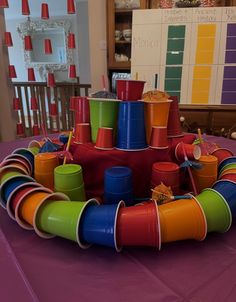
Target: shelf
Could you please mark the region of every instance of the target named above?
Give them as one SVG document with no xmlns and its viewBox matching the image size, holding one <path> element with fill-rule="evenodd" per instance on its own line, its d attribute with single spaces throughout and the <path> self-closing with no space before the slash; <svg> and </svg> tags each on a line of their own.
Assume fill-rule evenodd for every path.
<svg viewBox="0 0 236 302">
<path fill-rule="evenodd" d="M 107 67 L 110 69 L 119 69 L 121 70 L 126 69 L 130 69 L 131 67 L 131 62 L 129 61 L 125 62 L 114 62 Z"/>
<path fill-rule="evenodd" d="M 115 12 L 115 14 L 122 14 L 127 13 L 128 14 L 132 14 L 133 9 L 116 9 Z"/>
<path fill-rule="evenodd" d="M 126 41 L 122 41 L 124 40 L 120 41 L 115 41 L 115 44 L 131 44 L 131 40 L 130 42 Z"/>
</svg>

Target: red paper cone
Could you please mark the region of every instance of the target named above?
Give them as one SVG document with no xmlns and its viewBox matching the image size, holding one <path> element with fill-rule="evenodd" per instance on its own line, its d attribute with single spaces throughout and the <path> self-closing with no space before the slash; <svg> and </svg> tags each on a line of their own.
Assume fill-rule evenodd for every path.
<svg viewBox="0 0 236 302">
<path fill-rule="evenodd" d="M 48 4 L 46 3 L 42 3 L 41 8 L 41 18 L 44 19 L 49 19 L 49 11 Z"/>
<path fill-rule="evenodd" d="M 76 72 L 76 66 L 74 65 L 70 65 L 69 68 L 69 78 L 76 78 L 77 77 Z"/>
<path fill-rule="evenodd" d="M 67 10 L 68 14 L 75 14 L 75 7 L 74 0 L 67 0 Z"/>
<path fill-rule="evenodd" d="M 0 0 L 0 8 L 8 8 L 9 7 L 8 0 Z"/>
<path fill-rule="evenodd" d="M 51 103 L 50 106 L 49 112 L 50 116 L 57 116 L 58 115 L 58 111 L 57 104 L 55 103 Z"/>
<path fill-rule="evenodd" d="M 17 78 L 16 71 L 15 70 L 15 66 L 13 65 L 9 65 L 9 78 Z"/>
<path fill-rule="evenodd" d="M 75 43 L 75 37 L 74 33 L 69 33 L 68 40 L 68 48 L 71 49 L 75 49 L 76 48 Z"/>
<path fill-rule="evenodd" d="M 24 136 L 25 133 L 23 124 L 21 123 L 17 123 L 16 127 L 17 129 L 16 128 L 17 136 Z"/>
<path fill-rule="evenodd" d="M 32 51 L 33 50 L 31 36 L 27 35 L 29 36 L 25 36 L 24 39 L 24 47 L 26 51 Z"/>
<path fill-rule="evenodd" d="M 34 69 L 32 68 L 28 68 L 28 81 L 36 81 L 35 76 Z"/>
<path fill-rule="evenodd" d="M 36 123 L 34 126 L 33 124 L 33 135 L 36 136 L 40 134 L 39 127 Z"/>
<path fill-rule="evenodd" d="M 44 42 L 44 48 L 45 54 L 52 54 L 52 49 L 51 40 L 49 39 L 45 39 Z"/>
<path fill-rule="evenodd" d="M 48 87 L 55 87 L 55 81 L 54 74 L 52 73 L 48 73 L 47 84 Z"/>
<path fill-rule="evenodd" d="M 12 47 L 13 46 L 12 37 L 10 32 L 5 32 L 5 45 L 8 47 Z"/>
<path fill-rule="evenodd" d="M 15 97 L 13 99 L 13 110 L 17 110 L 16 111 L 21 109 L 21 106 L 20 99 Z"/>
<path fill-rule="evenodd" d="M 30 15 L 30 11 L 29 7 L 28 0 L 22 0 L 22 15 Z"/>
<path fill-rule="evenodd" d="M 38 103 L 36 98 L 35 97 L 31 97 L 30 102 L 32 112 L 33 111 L 39 110 L 38 109 Z"/>
</svg>

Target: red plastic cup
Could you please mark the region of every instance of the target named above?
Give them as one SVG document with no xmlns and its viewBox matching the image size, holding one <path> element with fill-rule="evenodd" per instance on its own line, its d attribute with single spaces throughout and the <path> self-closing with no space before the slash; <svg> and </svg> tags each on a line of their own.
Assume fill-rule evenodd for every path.
<svg viewBox="0 0 236 302">
<path fill-rule="evenodd" d="M 168 148 L 167 130 L 167 127 L 161 127 L 153 126 L 152 128 L 151 137 L 150 146 L 151 148 L 160 149 L 164 149 Z"/>
<path fill-rule="evenodd" d="M 168 117 L 167 132 L 168 137 L 178 137 L 183 136 L 183 133 L 181 128 L 180 117 L 179 109 L 178 98 L 177 96 L 172 96 L 168 99 L 171 99 L 172 101 L 170 104 L 169 115 Z"/>
<path fill-rule="evenodd" d="M 28 81 L 36 81 L 35 77 L 34 68 L 28 68 Z"/>
<path fill-rule="evenodd" d="M 77 77 L 76 72 L 76 66 L 74 65 L 70 65 L 69 68 L 69 78 L 76 78 Z"/>
<path fill-rule="evenodd" d="M 45 39 L 44 42 L 44 50 L 45 54 L 50 54 L 48 55 L 52 54 L 52 49 L 51 40 L 49 39 Z"/>
<path fill-rule="evenodd" d="M 152 246 L 158 248 L 160 251 L 161 245 L 160 224 L 158 208 L 155 202 L 146 202 L 148 203 L 138 204 L 138 205 L 125 208 L 124 206 L 119 209 L 117 220 L 117 242 L 118 246 Z"/>
<path fill-rule="evenodd" d="M 0 0 L 0 8 L 8 8 L 9 7 L 8 0 Z"/>
<path fill-rule="evenodd" d="M 143 92 L 145 81 L 131 80 L 118 80 L 116 81 L 117 85 L 117 95 L 118 99 L 123 100 L 130 101 L 134 101 L 141 100 Z"/>
<path fill-rule="evenodd" d="M 33 135 L 36 136 L 40 135 L 40 132 L 39 127 L 36 123 L 34 126 L 33 124 Z"/>
<path fill-rule="evenodd" d="M 113 149 L 113 128 L 104 127 L 100 127 L 98 130 L 95 147 L 96 149 L 109 150 Z"/>
<path fill-rule="evenodd" d="M 22 15 L 30 15 L 30 11 L 29 7 L 28 0 L 22 0 Z"/>
<path fill-rule="evenodd" d="M 75 49 L 76 48 L 75 41 L 75 34 L 73 33 L 69 33 L 68 38 L 68 48 L 71 49 Z"/>
<path fill-rule="evenodd" d="M 57 116 L 58 115 L 58 111 L 57 104 L 55 103 L 51 103 L 50 105 L 49 112 L 50 116 Z"/>
<path fill-rule="evenodd" d="M 38 102 L 36 97 L 31 97 L 30 100 L 31 110 L 35 111 L 38 110 Z"/>
<path fill-rule="evenodd" d="M 174 194 L 179 194 L 180 178 L 180 170 L 178 165 L 174 163 L 170 162 L 157 162 L 152 165 L 151 183 L 151 188 L 153 188 L 162 183 L 167 186 L 170 186 Z"/>
<path fill-rule="evenodd" d="M 197 145 L 185 144 L 181 142 L 182 143 L 177 144 L 176 148 L 175 149 L 175 156 L 178 161 L 184 161 L 184 158 L 183 147 L 185 151 L 188 159 L 191 160 L 198 160 L 201 156 L 201 148 Z"/>
<path fill-rule="evenodd" d="M 218 166 L 219 166 L 221 162 L 225 159 L 229 157 L 232 157 L 233 155 L 233 153 L 229 150 L 225 148 L 219 148 L 215 150 L 210 154 L 212 155 L 216 157 L 217 157 L 218 161 Z"/>
<path fill-rule="evenodd" d="M 13 110 L 20 110 L 21 109 L 21 105 L 20 98 L 18 98 L 14 97 L 13 100 Z"/>
<path fill-rule="evenodd" d="M 46 3 L 42 3 L 41 6 L 41 18 L 44 19 L 49 19 L 49 11 L 48 4 Z"/>
<path fill-rule="evenodd" d="M 29 35 L 28 35 L 24 37 L 24 47 L 26 51 L 32 51 L 33 49 L 31 36 Z"/>
<path fill-rule="evenodd" d="M 25 134 L 25 132 L 24 127 L 22 123 L 17 123 L 16 126 L 17 128 L 16 133 L 17 131 L 17 136 L 24 136 Z"/>
<path fill-rule="evenodd" d="M 72 97 L 73 99 L 72 103 L 73 102 L 75 103 L 71 104 L 74 106 L 75 114 L 75 124 L 84 123 L 89 123 L 90 121 L 89 103 L 89 99 L 88 101 L 87 97 Z"/>
<path fill-rule="evenodd" d="M 67 10 L 68 14 L 75 14 L 75 7 L 74 0 L 67 0 Z"/>
<path fill-rule="evenodd" d="M 76 124 L 75 131 L 75 138 L 74 142 L 77 143 L 87 143 L 91 142 L 91 131 L 90 124 L 88 123 L 78 123 L 80 124 Z"/>
<path fill-rule="evenodd" d="M 219 180 L 228 180 L 236 182 L 236 173 L 231 173 L 227 174 L 225 174 L 219 178 L 221 179 Z"/>
<path fill-rule="evenodd" d="M 47 82 L 47 86 L 50 87 L 55 87 L 55 78 L 53 73 L 48 73 Z"/>
<path fill-rule="evenodd" d="M 15 71 L 15 66 L 13 65 L 9 65 L 9 78 L 17 78 L 16 69 Z"/>
<path fill-rule="evenodd" d="M 7 47 L 12 47 L 13 46 L 12 35 L 11 37 L 11 32 L 5 32 L 4 37 L 5 35 L 5 42 L 4 42 Z"/>
</svg>

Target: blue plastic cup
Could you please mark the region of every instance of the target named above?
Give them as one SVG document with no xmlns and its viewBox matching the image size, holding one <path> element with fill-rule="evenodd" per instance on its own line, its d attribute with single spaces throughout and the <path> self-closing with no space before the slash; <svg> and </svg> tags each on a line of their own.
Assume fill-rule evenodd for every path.
<svg viewBox="0 0 236 302">
<path fill-rule="evenodd" d="M 116 167 L 109 168 L 105 171 L 104 180 L 104 202 L 110 204 L 117 203 L 121 200 L 125 201 L 127 205 L 132 203 L 133 195 L 132 197 L 133 188 L 132 175 L 132 171 L 130 168 L 121 166 L 114 166 Z"/>
<path fill-rule="evenodd" d="M 232 181 L 228 180 L 220 180 L 216 182 L 215 182 L 212 188 L 222 195 L 228 204 L 230 208 L 232 215 L 233 218 L 236 218 L 236 183 Z"/>
<path fill-rule="evenodd" d="M 118 204 L 106 205 L 99 206 L 101 205 L 92 205 L 86 208 L 82 215 L 80 223 L 79 235 L 80 239 L 83 244 L 96 244 L 110 247 L 114 248 L 118 251 L 120 251 L 120 247 L 117 246 L 117 242 L 116 227 L 118 211 L 121 206 L 124 206 L 124 203 L 122 201 Z"/>
<path fill-rule="evenodd" d="M 144 110 L 144 103 L 140 101 L 124 101 L 119 104 L 118 124 L 117 139 L 117 148 L 124 150 L 138 150 L 147 148 L 146 137 L 145 127 Z"/>
</svg>

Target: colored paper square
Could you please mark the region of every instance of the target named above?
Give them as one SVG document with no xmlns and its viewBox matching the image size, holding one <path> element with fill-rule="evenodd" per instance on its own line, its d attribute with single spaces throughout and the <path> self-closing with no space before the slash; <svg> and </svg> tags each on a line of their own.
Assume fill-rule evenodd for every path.
<svg viewBox="0 0 236 302">
<path fill-rule="evenodd" d="M 180 79 L 182 76 L 182 67 L 166 67 L 165 72 L 165 78 L 175 78 Z"/>
<path fill-rule="evenodd" d="M 172 80 L 166 79 L 165 82 L 165 91 L 180 91 L 181 87 L 181 80 Z"/>
<path fill-rule="evenodd" d="M 176 51 L 174 50 L 179 51 L 177 50 L 182 51 L 184 50 L 184 41 L 185 43 L 184 39 L 168 39 L 167 50 L 168 51 Z"/>
<path fill-rule="evenodd" d="M 171 52 L 167 52 L 166 63 L 166 65 L 182 65 L 183 63 L 183 52 L 177 51 L 173 51 Z"/>
<path fill-rule="evenodd" d="M 194 71 L 193 76 L 195 79 L 199 79 L 204 78 L 206 79 L 211 77 L 211 73 L 212 69 L 210 66 L 194 66 Z"/>
<path fill-rule="evenodd" d="M 209 51 L 213 51 L 215 46 L 215 38 L 213 37 L 203 37 L 202 39 L 202 37 L 197 39 L 197 50 L 201 51 L 205 51 L 205 50 Z"/>
<path fill-rule="evenodd" d="M 230 51 L 226 51 L 225 58 L 225 63 L 236 63 L 236 51 L 232 51 L 228 50 Z"/>
<path fill-rule="evenodd" d="M 191 103 L 198 104 L 208 104 L 209 100 L 209 91 L 192 91 L 192 94 Z"/>
<path fill-rule="evenodd" d="M 225 66 L 224 69 L 224 76 L 222 77 L 227 78 L 236 78 L 236 66 Z"/>
<path fill-rule="evenodd" d="M 228 24 L 227 27 L 227 36 L 236 36 L 236 24 Z"/>
<path fill-rule="evenodd" d="M 216 33 L 216 25 L 214 24 L 199 24 L 198 27 L 198 37 L 215 37 Z"/>
<path fill-rule="evenodd" d="M 227 37 L 226 44 L 226 49 L 228 50 L 232 50 L 232 49 L 236 50 L 236 37 Z"/>
<path fill-rule="evenodd" d="M 235 80 L 231 80 L 227 79 L 228 80 L 223 80 L 223 84 L 222 91 L 235 91 L 236 93 L 236 78 Z"/>
<path fill-rule="evenodd" d="M 185 25 L 177 25 L 173 26 L 169 26 L 168 29 L 168 39 L 171 38 L 184 38 L 185 36 Z"/>
<path fill-rule="evenodd" d="M 192 90 L 195 91 L 209 91 L 210 85 L 210 79 L 193 79 L 192 84 Z"/>
<path fill-rule="evenodd" d="M 197 51 L 196 54 L 196 58 L 195 63 L 198 64 L 213 64 L 213 52 L 203 51 Z"/>
<path fill-rule="evenodd" d="M 224 92 L 222 93 L 221 104 L 234 104 L 235 106 L 236 102 L 236 92 Z"/>
</svg>

